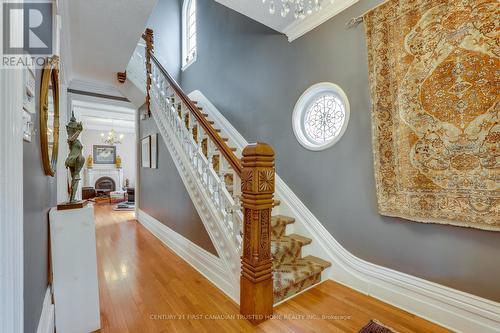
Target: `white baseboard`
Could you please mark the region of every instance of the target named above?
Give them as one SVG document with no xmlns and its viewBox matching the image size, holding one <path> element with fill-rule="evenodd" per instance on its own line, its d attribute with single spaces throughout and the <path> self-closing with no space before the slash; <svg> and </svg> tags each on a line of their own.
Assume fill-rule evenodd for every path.
<svg viewBox="0 0 500 333">
<path fill-rule="evenodd" d="M 163 224 L 145 212 L 139 209 L 137 216 L 137 220 L 154 235 L 179 256 L 214 284 L 236 303 L 238 303 L 238 295 L 235 295 L 235 288 L 233 280 L 231 278 L 232 274 L 227 269 L 221 259 L 205 250 Z"/>
<path fill-rule="evenodd" d="M 355 256 L 343 247 L 284 182 L 280 177 L 276 174 L 276 196 L 281 202 L 277 210 L 281 214 L 289 215 L 295 218 L 296 222 L 290 226 L 292 231 L 311 238 L 313 242 L 304 249 L 304 254 L 310 254 L 315 255 L 331 262 L 332 266 L 324 272 L 324 276 L 358 291 L 369 295 L 433 322 L 458 332 L 471 333 L 500 333 L 500 303 L 495 302 L 387 268 L 370 263 Z M 230 140 L 232 146 L 238 147 L 240 152 L 248 143 L 205 96 L 197 90 L 189 94 L 190 98 L 199 102 L 203 109 Z"/>
<path fill-rule="evenodd" d="M 42 311 L 37 330 L 37 333 L 55 333 L 55 311 L 54 304 L 52 304 L 52 296 L 50 286 L 46 289 L 46 292 L 44 299 Z"/>
<path fill-rule="evenodd" d="M 332 262 L 332 267 L 327 271 L 327 276 L 335 281 L 390 304 L 457 332 L 472 333 L 480 332 L 485 333 L 500 332 L 500 304 L 480 297 L 457 290 L 391 269 L 374 264 L 357 257 L 344 248 L 295 195 L 281 179 L 277 179 L 277 189 L 281 194 L 280 201 L 285 203 L 296 220 L 295 231 L 313 239 L 313 243 L 317 251 L 319 246 L 322 253 L 316 255 Z"/>
</svg>

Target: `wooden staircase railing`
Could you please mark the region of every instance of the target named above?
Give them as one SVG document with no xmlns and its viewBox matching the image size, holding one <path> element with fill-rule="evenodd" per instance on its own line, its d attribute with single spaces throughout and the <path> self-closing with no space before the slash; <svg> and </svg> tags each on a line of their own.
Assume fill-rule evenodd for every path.
<svg viewBox="0 0 500 333">
<path fill-rule="evenodd" d="M 275 155 L 272 147 L 264 143 L 249 144 L 243 151 L 241 161 L 217 130 L 201 111 L 195 103 L 189 99 L 177 83 L 164 68 L 154 55 L 154 41 L 152 29 L 146 29 L 143 38 L 146 43 L 146 63 L 147 81 L 146 85 L 148 113 L 150 115 L 153 67 L 160 72 L 167 86 L 160 88 L 168 92 L 163 98 L 172 98 L 178 104 L 179 112 L 186 121 L 186 126 L 197 139 L 198 149 L 203 149 L 202 140 L 203 134 L 207 138 L 205 150 L 211 166 L 215 156 L 217 155 L 217 170 L 221 183 L 225 182 L 227 171 L 225 165 L 231 168 L 233 173 L 233 187 L 232 194 L 236 202 L 241 195 L 243 214 L 242 232 L 243 240 L 241 263 L 240 290 L 240 312 L 250 321 L 255 324 L 259 323 L 269 318 L 273 312 L 273 283 L 271 249 L 271 213 L 274 203 L 275 179 Z"/>
</svg>

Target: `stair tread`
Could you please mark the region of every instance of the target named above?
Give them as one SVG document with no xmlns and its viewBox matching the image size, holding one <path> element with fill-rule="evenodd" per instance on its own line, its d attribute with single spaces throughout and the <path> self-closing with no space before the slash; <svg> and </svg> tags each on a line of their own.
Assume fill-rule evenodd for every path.
<svg viewBox="0 0 500 333">
<path fill-rule="evenodd" d="M 324 269 L 329 267 L 331 266 L 331 262 L 329 262 L 320 258 L 315 256 L 310 255 L 303 258 L 303 259 L 314 263 L 320 266 Z"/>
<path fill-rule="evenodd" d="M 312 241 L 312 239 L 296 234 L 288 234 L 290 235 L 285 235 L 277 239 L 272 239 L 272 243 L 278 244 L 278 243 L 283 246 L 287 246 L 287 244 L 299 243 L 302 246 L 310 244 Z"/>
<path fill-rule="evenodd" d="M 273 258 L 273 268 L 275 269 L 285 264 L 290 264 L 295 262 L 301 259 L 301 253 L 302 247 L 311 243 L 313 241 L 309 238 L 305 237 L 295 234 L 291 234 L 282 236 L 277 239 L 272 239 L 271 246 L 271 251 Z"/>
<path fill-rule="evenodd" d="M 292 217 L 287 216 L 283 215 L 273 215 L 271 219 L 271 226 L 283 225 L 283 224 L 287 225 L 295 222 L 295 219 Z"/>
<path fill-rule="evenodd" d="M 311 275 L 316 274 L 322 271 L 324 269 L 320 266 L 310 261 L 303 259 L 298 259 L 296 262 L 283 264 L 279 267 L 275 268 L 273 272 L 282 277 L 282 280 L 290 281 L 294 283 L 298 282 L 306 278 Z"/>
<path fill-rule="evenodd" d="M 304 245 L 310 244 L 312 241 L 313 240 L 307 237 L 303 236 L 302 236 L 298 234 L 289 234 L 291 235 L 286 235 L 290 238 L 303 244 Z"/>
<path fill-rule="evenodd" d="M 283 298 L 293 295 L 307 287 L 320 281 L 321 280 L 320 275 L 324 268 L 312 262 L 302 259 L 300 259 L 291 264 L 284 264 L 273 270 L 273 290 L 275 297 L 275 302 Z M 290 289 L 297 289 L 292 294 Z"/>
</svg>

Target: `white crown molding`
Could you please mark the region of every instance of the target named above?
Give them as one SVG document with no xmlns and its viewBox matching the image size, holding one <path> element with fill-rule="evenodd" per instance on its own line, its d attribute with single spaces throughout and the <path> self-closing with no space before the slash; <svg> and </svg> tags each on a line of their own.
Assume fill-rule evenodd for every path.
<svg viewBox="0 0 500 333">
<path fill-rule="evenodd" d="M 115 125 L 99 125 L 88 120 L 83 119 L 77 117 L 78 120 L 83 122 L 84 126 L 84 130 L 91 130 L 95 131 L 106 132 L 110 131 L 110 129 L 114 129 L 118 134 L 134 134 L 135 132 L 135 128 L 133 125 L 129 127 L 123 127 Z"/>
<path fill-rule="evenodd" d="M 0 70 L 0 188 L 0 328 L 0 332 L 23 333 L 23 328 L 23 222 L 23 144 L 22 125 L 23 93 L 25 89 L 23 82 L 23 70 L 11 69 L 13 70 Z M 0 8 L 0 18 L 2 13 Z"/>
<path fill-rule="evenodd" d="M 49 285 L 46 292 L 44 299 L 42 311 L 38 326 L 36 333 L 55 333 L 55 308 L 53 303 L 52 305 L 52 295 L 51 290 Z"/>
<path fill-rule="evenodd" d="M 296 20 L 284 28 L 282 31 L 288 38 L 288 41 L 291 42 L 317 27 L 339 13 L 358 2 L 360 0 L 336 0 L 331 4 L 325 4 L 323 9 L 308 16 L 301 20 Z"/>
<path fill-rule="evenodd" d="M 123 115 L 123 119 L 129 120 L 134 119 L 134 115 L 137 110 L 133 107 L 129 107 L 114 105 L 98 103 L 89 101 L 76 100 L 73 101 L 73 105 L 81 108 L 87 110 L 99 113 L 105 111 L 111 112 L 115 114 Z"/>
<path fill-rule="evenodd" d="M 143 211 L 138 208 L 137 220 L 147 229 L 180 257 L 187 262 L 194 268 L 236 302 L 234 294 L 234 282 L 228 273 L 225 265 L 221 259 L 210 253 L 174 231 Z"/>
<path fill-rule="evenodd" d="M 463 292 L 368 262 L 355 256 L 344 248 L 312 213 L 276 173 L 276 197 L 280 200 L 279 213 L 293 216 L 296 221 L 292 226 L 293 231 L 313 239 L 313 242 L 304 249 L 304 254 L 312 254 L 332 262 L 332 266 L 323 273 L 330 278 L 349 287 L 374 297 L 443 326 L 458 332 L 478 332 L 487 333 L 500 332 L 500 304 L 474 295 Z M 200 91 L 196 90 L 189 94 L 190 99 L 198 102 L 222 132 L 239 151 L 249 143 L 241 135 Z"/>
<path fill-rule="evenodd" d="M 92 118 L 107 119 L 111 122 L 114 121 L 120 121 L 124 122 L 128 124 L 129 122 L 133 124 L 134 120 L 134 116 L 135 110 L 130 110 L 133 111 L 129 113 L 125 113 L 117 111 L 108 111 L 103 108 L 99 108 L 93 109 L 78 106 L 74 102 L 73 107 L 76 115 L 78 112 L 79 116 Z"/>
</svg>

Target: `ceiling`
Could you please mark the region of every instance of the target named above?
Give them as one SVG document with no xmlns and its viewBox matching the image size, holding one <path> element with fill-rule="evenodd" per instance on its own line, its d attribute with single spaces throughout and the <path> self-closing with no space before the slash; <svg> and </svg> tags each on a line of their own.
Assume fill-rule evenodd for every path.
<svg viewBox="0 0 500 333">
<path fill-rule="evenodd" d="M 78 100 L 72 100 L 72 107 L 76 118 L 84 124 L 84 130 L 86 129 L 97 130 L 106 132 L 113 129 L 120 133 L 135 133 L 135 119 L 136 109 L 125 107 Z"/>
<path fill-rule="evenodd" d="M 286 35 L 290 42 L 298 38 L 331 18 L 359 1 L 360 0 L 323 0 L 323 7 L 321 11 L 312 14 L 303 19 L 294 19 L 293 14 L 289 13 L 287 17 L 282 18 L 277 8 L 275 15 L 269 14 L 269 0 L 262 4 L 262 0 L 215 0 L 215 1 L 271 28 Z M 275 0 L 276 3 L 281 2 Z"/>
<path fill-rule="evenodd" d="M 113 83 L 116 79 L 116 73 L 124 71 L 133 52 L 144 30 L 151 12 L 156 4 L 156 0 L 116 0 L 112 1 L 106 0 L 58 0 L 61 8 L 63 31 L 66 35 L 62 37 L 62 51 L 65 59 L 70 58 L 66 65 L 68 80 L 77 79 Z"/>
</svg>

